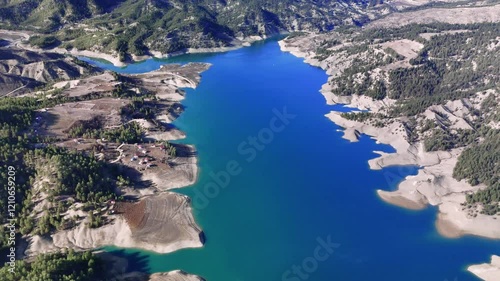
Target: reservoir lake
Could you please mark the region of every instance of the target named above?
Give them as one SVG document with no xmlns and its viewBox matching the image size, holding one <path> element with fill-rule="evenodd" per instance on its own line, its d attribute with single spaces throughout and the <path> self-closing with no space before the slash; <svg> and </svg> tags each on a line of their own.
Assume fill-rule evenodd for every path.
<svg viewBox="0 0 500 281">
<path fill-rule="evenodd" d="M 185 112 L 173 123 L 188 136 L 179 142 L 195 145 L 198 151 L 199 179 L 193 186 L 173 190 L 191 197 L 196 221 L 204 231 L 206 239 L 204 247 L 161 254 L 134 249 L 106 247 L 107 251 L 126 257 L 133 269 L 153 273 L 179 269 L 202 276 L 208 281 L 351 281 L 366 280 L 401 281 L 453 281 L 480 280 L 465 270 L 468 265 L 489 262 L 491 254 L 500 254 L 500 241 L 468 236 L 457 239 L 447 239 L 438 234 L 434 225 L 438 209 L 430 207 L 422 211 L 410 211 L 384 203 L 376 194 L 377 189 L 394 190 L 403 178 L 417 173 L 418 167 L 392 167 L 377 171 L 370 170 L 367 161 L 377 156 L 373 150 L 394 151 L 391 147 L 378 144 L 368 136 L 362 135 L 359 142 L 351 143 L 342 138 L 342 129 L 323 116 L 332 110 L 347 111 L 342 105 L 328 106 L 319 91 L 328 78 L 322 69 L 305 64 L 302 59 L 281 51 L 275 39 L 226 53 L 186 55 L 164 60 L 152 59 L 119 68 L 105 62 L 81 58 L 86 61 L 106 69 L 124 73 L 140 73 L 154 70 L 167 63 L 207 62 L 213 65 L 203 75 L 198 89 L 186 89 Z"/>
</svg>

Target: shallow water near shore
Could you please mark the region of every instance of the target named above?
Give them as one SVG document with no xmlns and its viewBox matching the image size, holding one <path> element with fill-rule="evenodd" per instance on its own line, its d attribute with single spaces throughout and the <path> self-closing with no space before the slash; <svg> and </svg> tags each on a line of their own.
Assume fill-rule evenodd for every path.
<svg viewBox="0 0 500 281">
<path fill-rule="evenodd" d="M 161 272 L 179 269 L 202 276 L 209 281 L 313 280 L 317 281 L 384 280 L 425 280 L 430 281 L 479 280 L 465 270 L 467 265 L 489 261 L 491 254 L 500 254 L 500 241 L 471 237 L 448 239 L 441 237 L 435 230 L 436 207 L 420 211 L 410 211 L 386 204 L 377 197 L 375 189 L 392 190 L 406 176 L 417 172 L 417 167 L 393 167 L 378 171 L 369 170 L 367 160 L 376 157 L 372 150 L 394 151 L 390 147 L 377 144 L 367 136 L 362 136 L 359 142 L 351 143 L 343 139 L 338 127 L 323 115 L 338 107 L 327 106 L 319 90 L 328 78 L 324 71 L 306 64 L 290 54 L 281 52 L 276 41 L 270 40 L 250 47 L 220 54 L 188 55 L 166 60 L 149 60 L 120 69 L 97 61 L 98 66 L 126 73 L 138 73 L 157 69 L 161 64 L 175 62 L 185 63 L 193 61 L 211 63 L 212 67 L 202 74 L 203 78 L 197 90 L 186 90 L 185 111 L 174 124 L 188 134 L 183 143 L 194 144 L 198 150 L 200 171 L 198 183 L 175 191 L 191 196 L 196 220 L 206 233 L 206 243 L 203 248 L 182 250 L 164 255 L 138 250 L 125 250 L 109 246 L 105 249 L 127 256 L 133 268 L 150 272 Z M 332 251 L 321 250 L 321 261 L 313 258 L 318 247 L 330 241 L 336 245 Z M 250 144 L 253 135 L 259 143 L 254 150 Z M 223 175 L 234 173 L 227 181 Z"/>
</svg>

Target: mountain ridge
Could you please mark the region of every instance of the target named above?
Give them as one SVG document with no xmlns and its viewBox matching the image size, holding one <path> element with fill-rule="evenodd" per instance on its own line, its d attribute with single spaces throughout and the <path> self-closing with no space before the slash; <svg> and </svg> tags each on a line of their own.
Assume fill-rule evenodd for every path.
<svg viewBox="0 0 500 281">
<path fill-rule="evenodd" d="M 123 62 L 133 55 L 144 55 L 152 52 L 171 53 L 193 48 L 209 48 L 232 47 L 235 41 L 250 37 L 265 38 L 276 34 L 300 31 L 323 32 L 332 30 L 335 26 L 349 24 L 363 24 L 378 15 L 388 12 L 387 6 L 378 0 L 310 1 L 301 0 L 267 1 L 258 0 L 248 1 L 215 1 L 201 0 L 197 1 L 155 0 L 131 0 L 119 1 L 115 6 L 109 1 L 85 0 L 63 0 L 60 5 L 53 0 L 3 0 L 0 10 L 0 28 L 11 29 L 23 29 L 35 31 L 42 34 L 30 43 L 43 48 L 58 46 L 68 49 L 89 50 L 117 54 Z"/>
</svg>

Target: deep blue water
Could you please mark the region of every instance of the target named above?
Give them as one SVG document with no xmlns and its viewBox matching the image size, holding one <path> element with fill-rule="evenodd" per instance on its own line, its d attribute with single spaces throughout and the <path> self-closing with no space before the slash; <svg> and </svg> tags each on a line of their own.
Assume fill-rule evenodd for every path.
<svg viewBox="0 0 500 281">
<path fill-rule="evenodd" d="M 420 280 L 436 281 L 453 280 L 479 280 L 465 270 L 468 264 L 489 261 L 491 254 L 500 254 L 500 242 L 473 237 L 454 239 L 442 238 L 435 229 L 436 208 L 429 208 L 423 211 L 409 211 L 386 204 L 377 198 L 376 189 L 393 190 L 402 177 L 418 172 L 416 167 L 394 167 L 378 171 L 369 170 L 367 161 L 376 156 L 372 150 L 394 151 L 390 147 L 377 144 L 367 136 L 363 136 L 358 143 L 350 143 L 342 138 L 337 126 L 323 116 L 335 107 L 327 106 L 318 89 L 328 80 L 324 71 L 306 64 L 290 54 L 281 52 L 275 40 L 227 53 L 178 57 L 170 60 L 149 60 L 122 68 L 116 68 L 97 62 L 101 66 L 127 73 L 143 72 L 156 69 L 163 63 L 199 61 L 212 63 L 212 67 L 202 75 L 202 82 L 196 90 L 187 90 L 187 96 L 183 103 L 187 108 L 175 124 L 189 136 L 181 142 L 195 144 L 199 153 L 200 179 L 194 186 L 176 190 L 192 197 L 196 220 L 204 230 L 207 238 L 205 247 L 197 249 L 186 249 L 164 255 L 137 250 L 118 251 L 128 256 L 136 268 L 153 272 L 159 272 L 180 269 L 202 276 L 210 281 L 312 280 L 316 281 L 379 280 L 389 281 Z M 211 174 L 221 174 L 233 172 L 228 184 L 214 180 Z M 322 244 L 318 239 L 336 244 L 330 253 L 316 248 Z M 285 110 L 295 117 L 287 120 L 285 126 L 275 112 Z M 257 138 L 258 143 L 253 149 L 250 143 L 252 135 Z"/>
</svg>

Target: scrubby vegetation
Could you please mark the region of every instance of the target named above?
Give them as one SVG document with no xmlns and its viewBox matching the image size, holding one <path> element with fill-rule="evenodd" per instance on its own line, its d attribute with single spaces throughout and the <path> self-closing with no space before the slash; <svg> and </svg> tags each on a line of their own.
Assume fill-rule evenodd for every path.
<svg viewBox="0 0 500 281">
<path fill-rule="evenodd" d="M 341 116 L 346 119 L 355 121 L 362 122 L 366 121 L 374 117 L 374 114 L 373 114 L 369 112 L 350 112 L 348 113 L 342 113 Z"/>
<path fill-rule="evenodd" d="M 25 197 L 26 193 L 30 188 L 29 182 L 29 178 L 31 171 L 24 164 L 24 154 L 29 143 L 28 136 L 24 134 L 24 130 L 30 125 L 34 117 L 32 108 L 34 104 L 31 100 L 13 99 L 0 99 L 0 182 L 4 183 L 0 189 L 0 198 L 8 198 L 9 194 L 8 186 L 9 170 L 9 166 L 16 167 L 16 176 L 15 180 L 16 188 L 16 202 L 22 202 Z M 7 200 L 0 200 L 0 223 L 5 223 L 7 219 Z M 5 234 L 5 227 L 0 227 L 0 249 L 6 245 L 7 238 Z M 16 212 L 22 212 L 20 204 L 16 204 Z"/>
<path fill-rule="evenodd" d="M 428 107 L 449 101 L 469 97 L 478 92 L 490 89 L 495 89 L 500 82 L 500 61 L 497 55 L 498 49 L 498 33 L 500 29 L 500 23 L 492 23 L 461 25 L 435 23 L 433 24 L 415 24 L 397 28 L 380 29 L 357 32 L 352 29 L 339 32 L 349 44 L 345 47 L 337 48 L 336 53 L 354 57 L 351 62 L 333 81 L 333 93 L 337 95 L 366 95 L 376 99 L 390 98 L 399 101 L 389 112 L 389 117 L 415 116 L 425 111 Z M 479 136 L 477 130 L 452 132 L 444 126 L 440 128 L 430 128 L 432 132 L 426 142 L 427 151 L 445 150 L 470 144 Z M 410 60 L 411 67 L 397 67 L 372 76 L 372 72 L 376 69 L 403 58 L 392 49 L 386 48 L 381 51 L 380 43 L 402 39 L 414 40 L 422 43 L 423 47 L 416 57 Z M 318 51 L 327 57 L 333 53 L 326 46 L 339 44 L 336 37 L 331 43 L 326 40 L 320 44 Z M 457 30 L 461 32 L 444 33 L 427 40 L 420 36 L 425 33 L 437 33 Z M 495 98 L 492 96 L 489 100 L 490 111 Z M 477 122 L 475 129 L 479 129 L 481 122 Z"/>
<path fill-rule="evenodd" d="M 77 124 L 72 127 L 68 133 L 70 137 L 77 138 L 75 137 L 80 137 L 96 139 L 100 139 L 102 138 L 108 141 L 120 143 L 137 143 L 142 141 L 143 136 L 144 132 L 140 125 L 134 122 L 125 124 L 116 128 L 103 128 L 103 127 L 98 117 L 88 121 L 81 121 Z"/>
<path fill-rule="evenodd" d="M 1 161 L 16 168 L 16 183 L 18 214 L 19 229 L 21 234 L 47 234 L 54 230 L 58 230 L 73 226 L 75 222 L 70 220 L 63 220 L 62 216 L 74 202 L 83 202 L 91 212 L 109 199 L 116 199 L 115 188 L 117 179 L 113 169 L 103 162 L 79 152 L 70 152 L 56 147 L 49 147 L 42 149 L 32 150 L 28 148 L 20 149 L 20 152 L 25 153 L 19 161 Z M 36 220 L 31 212 L 34 206 L 32 198 L 43 194 L 49 204 L 45 205 L 44 210 L 40 218 Z M 36 179 L 43 184 L 36 189 L 32 188 Z M 2 167 L 4 171 L 8 171 L 7 167 Z M 6 176 L 6 173 L 2 173 L 2 178 Z M 8 190 L 2 190 L 3 194 Z M 63 202 L 60 198 L 66 198 Z M 3 210 L 7 207 L 2 205 Z"/>
<path fill-rule="evenodd" d="M 359 0 L 343 1 L 343 6 L 331 1 L 295 1 L 291 0 L 273 1 L 254 0 L 238 1 L 167 1 L 123 0 L 119 1 L 65 0 L 58 2 L 43 0 L 6 0 L 0 11 L 0 27 L 7 28 L 20 27 L 50 34 L 54 34 L 64 48 L 91 49 L 95 48 L 119 55 L 122 60 L 128 59 L 131 54 L 143 55 L 152 50 L 167 53 L 184 50 L 188 48 L 208 48 L 230 46 L 236 37 L 261 36 L 269 36 L 282 32 L 305 31 L 325 31 L 333 29 L 334 25 L 345 24 L 344 19 L 351 18 L 353 14 L 362 14 L 361 7 L 368 9 L 373 1 Z M 365 21 L 364 17 L 359 17 L 357 21 Z M 46 40 L 43 36 L 37 40 Z"/>
<path fill-rule="evenodd" d="M 0 276 L 2 276 L 2 280 L 9 281 L 50 281 L 54 280 L 63 281 L 91 281 L 106 280 L 106 263 L 102 260 L 90 252 L 77 253 L 72 250 L 68 250 L 67 252 L 63 253 L 44 254 L 39 256 L 32 262 L 22 261 L 16 261 L 16 269 L 14 273 L 8 271 L 8 267 L 0 268 Z"/>
<path fill-rule="evenodd" d="M 73 23 L 89 17 L 101 14 L 105 12 L 119 1 L 105 0 L 67 0 L 57 1 L 27 0 L 7 0 L 2 2 L 0 9 L 0 23 L 4 28 L 24 26 L 28 28 L 40 29 L 47 32 L 53 31 L 68 23 Z"/>
<path fill-rule="evenodd" d="M 463 147 L 474 143 L 479 136 L 481 132 L 480 131 L 466 130 L 461 129 L 455 130 L 451 130 L 447 128 L 443 128 L 439 127 L 432 130 L 432 134 L 424 139 L 424 144 L 426 151 L 444 151 L 449 150 L 453 148 L 459 147 Z"/>
<path fill-rule="evenodd" d="M 131 77 L 113 73 L 115 79 L 120 82 L 110 91 L 71 97 L 61 90 L 54 91 L 50 85 L 37 90 L 43 92 L 50 91 L 50 97 L 43 94 L 29 97 L 7 98 L 0 98 L 0 179 L 3 183 L 8 181 L 10 166 L 16 170 L 15 184 L 16 188 L 15 200 L 18 235 L 49 235 L 59 230 L 69 229 L 84 224 L 90 227 L 98 227 L 108 222 L 107 209 L 110 200 L 123 200 L 115 192 L 126 182 L 130 183 L 130 178 L 124 175 L 125 171 L 119 165 L 105 163 L 104 144 L 141 143 L 145 132 L 139 123 L 129 121 L 135 118 L 144 118 L 159 126 L 155 119 L 156 113 L 165 110 L 179 110 L 171 105 L 158 102 L 154 93 L 142 87 L 138 87 L 140 82 Z M 50 118 L 40 117 L 50 113 L 40 113 L 46 109 L 69 103 L 76 104 L 81 101 L 100 99 L 105 97 L 114 97 L 128 100 L 118 103 L 123 106 L 120 113 L 114 110 L 113 123 L 108 124 L 102 114 L 90 119 L 68 123 L 69 129 L 54 136 L 36 131 L 45 130 Z M 70 147 L 79 145 L 79 138 L 99 140 L 85 147 L 83 151 L 69 150 L 58 146 Z M 3 199 L 0 203 L 0 223 L 7 223 L 7 201 Z M 0 251 L 7 245 L 7 234 L 4 228 L 0 228 Z M 172 157 L 177 155 L 175 146 L 166 145 L 166 153 Z M 3 185 L 0 189 L 0 198 L 8 198 L 8 185 Z M 69 209 L 76 211 L 82 211 L 87 215 L 83 217 L 69 215 Z"/>
<path fill-rule="evenodd" d="M 376 53 L 371 49 L 364 49 L 368 45 L 363 42 L 361 49 L 354 47 L 343 48 L 338 50 L 340 52 L 354 53 L 361 52 L 365 53 L 364 58 L 355 57 L 349 66 L 338 77 L 334 78 L 335 87 L 333 88 L 332 92 L 337 95 L 347 96 L 354 95 L 366 95 L 379 100 L 384 99 L 387 95 L 387 86 L 385 81 L 371 77 L 370 72 L 377 68 L 393 61 L 392 56 L 380 53 Z"/>
<path fill-rule="evenodd" d="M 133 98 L 130 104 L 122 108 L 121 114 L 129 117 L 134 119 L 138 118 L 149 119 L 153 119 L 157 110 L 155 103 L 150 101 L 146 101 L 143 97 L 139 98 Z"/>
<path fill-rule="evenodd" d="M 87 156 L 80 152 L 69 152 L 63 149 L 54 147 L 48 147 L 44 149 L 38 149 L 34 151 L 33 155 L 27 155 L 29 164 L 47 166 L 52 164 L 51 170 L 56 171 L 54 176 L 56 184 L 46 191 L 49 195 L 54 197 L 64 195 L 74 195 L 77 200 L 90 203 L 101 203 L 114 197 L 111 179 L 106 175 L 109 171 L 104 162 L 96 160 L 94 157 Z"/>
<path fill-rule="evenodd" d="M 393 108 L 392 115 L 397 116 L 403 115 L 412 116 L 422 112 L 430 106 L 452 100 L 468 97 L 479 91 L 495 88 L 500 82 L 500 59 L 496 54 L 499 48 L 494 46 L 498 40 L 497 36 L 500 31 L 500 23 L 493 23 L 462 25 L 438 24 L 411 25 L 400 28 L 372 30 L 363 32 L 352 39 L 356 44 L 345 49 L 348 54 L 359 54 L 367 52 L 363 60 L 357 58 L 335 81 L 337 87 L 332 91 L 338 95 L 368 95 L 378 99 L 388 96 L 399 101 L 399 106 Z M 375 80 L 368 75 L 370 71 L 388 62 L 367 50 L 367 41 L 380 43 L 397 39 L 407 39 L 419 41 L 425 45 L 416 58 L 409 61 L 414 67 L 403 67 L 388 71 L 388 82 L 381 80 Z M 419 34 L 429 32 L 440 32 L 449 30 L 465 30 L 465 32 L 451 33 L 433 37 L 429 40 L 424 40 Z"/>
<path fill-rule="evenodd" d="M 460 156 L 454 169 L 453 176 L 458 180 L 466 179 L 472 185 L 485 184 L 487 188 L 467 196 L 467 204 L 472 204 L 481 203 L 483 207 L 483 213 L 490 215 L 500 213 L 500 130 L 491 130 L 481 143 L 472 146 L 466 149 Z"/>
</svg>

